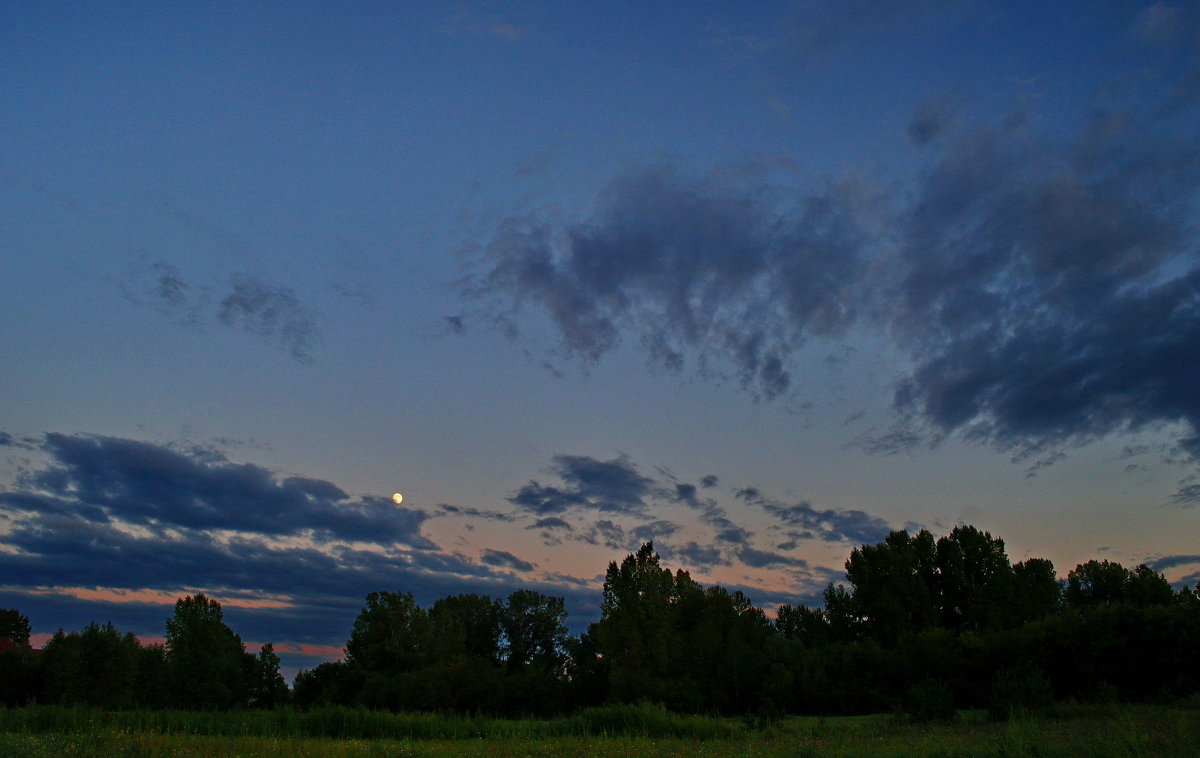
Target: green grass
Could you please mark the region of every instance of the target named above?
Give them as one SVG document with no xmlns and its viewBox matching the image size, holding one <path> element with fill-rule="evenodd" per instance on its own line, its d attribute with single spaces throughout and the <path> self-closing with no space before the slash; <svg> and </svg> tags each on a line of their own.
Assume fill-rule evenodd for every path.
<svg viewBox="0 0 1200 758">
<path fill-rule="evenodd" d="M 904 756 L 1030 758 L 1168 758 L 1200 756 L 1200 711 L 1193 708 L 1157 706 L 1059 709 L 1052 717 L 995 723 L 977 712 L 960 714 L 954 721 L 931 724 L 908 723 L 887 715 L 831 718 L 791 717 L 761 731 L 746 729 L 740 721 L 675 716 L 650 707 L 624 708 L 622 714 L 599 708 L 595 714 L 545 721 L 521 721 L 362 713 L 353 722 L 351 709 L 343 709 L 341 726 L 357 729 L 410 730 L 409 736 L 304 736 L 303 715 L 174 713 L 155 721 L 153 712 L 107 713 L 39 708 L 0 712 L 0 756 L 65 756 L 75 758 L 161 758 L 200 755 L 268 758 L 300 756 L 350 758 L 400 756 L 518 758 L 585 756 L 634 758 L 743 756 L 757 758 L 789 757 L 884 758 Z M 323 729 L 334 723 L 332 710 L 324 716 Z"/>
</svg>

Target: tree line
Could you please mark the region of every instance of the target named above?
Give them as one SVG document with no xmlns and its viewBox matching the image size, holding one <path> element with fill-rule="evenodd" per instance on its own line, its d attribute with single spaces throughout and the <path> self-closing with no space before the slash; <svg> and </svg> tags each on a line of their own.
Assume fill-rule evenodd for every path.
<svg viewBox="0 0 1200 758">
<path fill-rule="evenodd" d="M 1088 560 L 1060 579 L 1049 560 L 1037 558 L 1011 564 L 1002 540 L 968 525 L 937 538 L 927 531 L 893 531 L 883 542 L 854 549 L 845 564 L 847 584 L 828 584 L 820 607 L 780 605 L 772 618 L 739 591 L 698 584 L 686 571 L 663 568 L 651 542 L 607 568 L 599 618 L 581 635 L 568 635 L 563 600 L 524 588 L 501 600 L 473 593 L 443 597 L 425 609 L 405 592 L 371 592 L 350 631 L 343 658 L 299 673 L 289 692 L 270 644 L 253 656 L 221 619 L 220 604 L 202 595 L 178 600 L 162 646 L 145 646 L 107 624 L 52 637 L 37 660 L 28 651 L 28 620 L 15 611 L 0 611 L 0 633 L 18 644 L 0 657 L 3 702 L 87 703 L 107 707 L 213 708 L 348 705 L 395 710 L 432 710 L 511 715 L 549 715 L 606 703 L 654 702 L 682 712 L 731 714 L 856 713 L 898 710 L 929 718 L 963 707 L 989 707 L 998 715 L 1063 699 L 1144 701 L 1179 698 L 1200 693 L 1200 596 L 1186 587 L 1177 590 L 1145 564 L 1129 569 L 1113 561 Z"/>
</svg>

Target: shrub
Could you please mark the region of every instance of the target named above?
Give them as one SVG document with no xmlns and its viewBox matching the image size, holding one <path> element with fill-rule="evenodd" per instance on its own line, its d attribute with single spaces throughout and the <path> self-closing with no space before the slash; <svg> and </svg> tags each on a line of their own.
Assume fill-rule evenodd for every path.
<svg viewBox="0 0 1200 758">
<path fill-rule="evenodd" d="M 1001 720 L 1013 717 L 1022 717 L 1044 710 L 1054 702 L 1054 694 L 1051 684 L 1040 668 L 1026 665 L 1013 668 L 1000 669 L 993 681 L 988 706 L 989 715 L 995 720 Z"/>
</svg>

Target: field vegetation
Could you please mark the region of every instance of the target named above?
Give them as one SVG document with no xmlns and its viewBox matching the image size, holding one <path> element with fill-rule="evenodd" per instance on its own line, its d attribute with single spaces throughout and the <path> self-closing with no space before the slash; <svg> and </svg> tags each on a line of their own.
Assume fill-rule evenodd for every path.
<svg viewBox="0 0 1200 758">
<path fill-rule="evenodd" d="M 925 722 L 898 715 L 819 717 L 789 717 L 767 723 L 744 719 L 680 716 L 652 706 L 618 706 L 587 710 L 568 718 L 515 720 L 389 713 L 345 708 L 322 709 L 303 714 L 286 709 L 233 714 L 149 711 L 105 712 L 96 710 L 37 707 L 0 711 L 0 755 L 136 758 L 202 755 L 260 758 L 306 757 L 460 756 L 537 758 L 541 756 L 659 757 L 790 756 L 853 758 L 900 756 L 955 756 L 1123 758 L 1196 756 L 1200 750 L 1200 706 L 1184 704 L 1175 706 L 1060 705 L 1040 716 L 994 721 L 984 711 L 960 712 L 943 721 Z"/>
</svg>

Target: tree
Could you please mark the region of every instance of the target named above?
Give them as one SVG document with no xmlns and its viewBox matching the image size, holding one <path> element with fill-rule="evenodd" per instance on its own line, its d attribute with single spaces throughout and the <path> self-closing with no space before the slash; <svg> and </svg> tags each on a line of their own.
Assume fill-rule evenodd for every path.
<svg viewBox="0 0 1200 758">
<path fill-rule="evenodd" d="M 1139 606 L 1166 605 L 1173 603 L 1177 598 L 1175 592 L 1163 574 L 1154 571 L 1144 564 L 1139 564 L 1130 572 L 1126 587 L 1126 594 L 1129 601 Z"/>
<path fill-rule="evenodd" d="M 429 610 L 429 618 L 433 631 L 433 642 L 436 647 L 435 658 L 445 662 L 460 657 L 496 665 L 500 660 L 501 616 L 501 603 L 489 597 L 476 594 L 461 594 L 438 599 Z"/>
<path fill-rule="evenodd" d="M 517 590 L 510 595 L 500 611 L 500 626 L 503 633 L 503 652 L 507 668 L 511 673 L 533 667 L 546 672 L 558 673 L 564 661 L 567 630 L 564 624 L 566 613 L 563 599 L 551 597 L 531 590 Z"/>
<path fill-rule="evenodd" d="M 273 647 L 273 643 L 267 642 L 262 647 L 258 655 L 253 660 L 249 689 L 249 699 L 252 706 L 260 708 L 272 709 L 287 702 L 289 693 L 284 677 L 280 672 L 280 660 Z"/>
<path fill-rule="evenodd" d="M 70 705 L 82 704 L 111 709 L 129 708 L 135 704 L 139 687 L 138 670 L 140 647 L 133 634 L 122 634 L 109 622 L 102 626 L 93 622 L 79 632 L 64 633 L 61 629 L 48 641 L 41 655 L 42 685 L 42 701 Z"/>
<path fill-rule="evenodd" d="M 671 643 L 670 607 L 675 585 L 670 571 L 661 567 L 652 542 L 647 542 L 634 554 L 627 556 L 619 565 L 610 561 L 603 587 L 600 619 L 596 627 L 596 635 L 602 655 L 609 660 L 610 696 L 620 701 L 657 700 L 668 672 Z"/>
<path fill-rule="evenodd" d="M 428 662 L 431 643 L 429 617 L 409 593 L 385 592 L 371 592 L 366 599 L 366 606 L 357 616 L 349 639 L 346 644 L 346 659 L 349 664 L 365 671 L 386 674 L 395 674 L 416 671 Z"/>
<path fill-rule="evenodd" d="M 247 661 L 248 655 L 240 638 L 223 621 L 223 612 L 219 603 L 203 594 L 177 599 L 174 615 L 166 622 L 166 646 L 168 666 L 175 702 L 180 707 L 198 709 L 223 709 L 244 705 L 248 700 Z"/>
<path fill-rule="evenodd" d="M 836 642 L 849 642 L 858 638 L 862 620 L 856 599 L 844 585 L 830 582 L 826 587 L 823 594 L 824 607 L 823 614 L 827 624 L 829 640 Z"/>
<path fill-rule="evenodd" d="M 906 634 L 920 630 L 936 623 L 935 584 L 935 552 L 933 538 L 928 531 L 922 530 L 913 536 L 901 530 L 891 532 L 884 541 L 874 546 L 864 545 L 854 550 L 845 565 L 847 577 L 853 587 L 854 602 L 868 633 L 883 644 L 890 645 Z"/>
<path fill-rule="evenodd" d="M 773 627 L 784 639 L 796 640 L 807 647 L 816 647 L 828 641 L 829 637 L 828 623 L 821 608 L 811 609 L 803 605 L 793 607 L 787 604 L 778 606 Z"/>
<path fill-rule="evenodd" d="M 948 628 L 981 631 L 999 629 L 1014 625 L 1012 569 L 1002 539 L 992 537 L 989 533 L 968 525 L 957 527 L 936 542 L 937 583 L 941 602 L 942 624 Z"/>
<path fill-rule="evenodd" d="M 309 670 L 301 670 L 294 679 L 293 700 L 296 706 L 302 710 L 331 705 L 347 705 L 352 703 L 360 686 L 356 672 L 343 660 L 324 662 Z"/>
<path fill-rule="evenodd" d="M 1062 600 L 1062 584 L 1058 579 L 1051 560 L 1039 558 L 1031 558 L 1012 566 L 1013 580 L 1014 606 L 1019 623 L 1026 623 L 1053 614 L 1061 608 Z"/>
<path fill-rule="evenodd" d="M 0 609 L 0 639 L 8 639 L 17 647 L 28 648 L 31 633 L 30 620 L 16 609 Z"/>
<path fill-rule="evenodd" d="M 1064 596 L 1068 605 L 1074 608 L 1080 608 L 1089 606 L 1118 604 L 1126 600 L 1129 573 L 1119 562 L 1099 561 L 1092 559 L 1078 566 L 1068 574 Z"/>
</svg>

